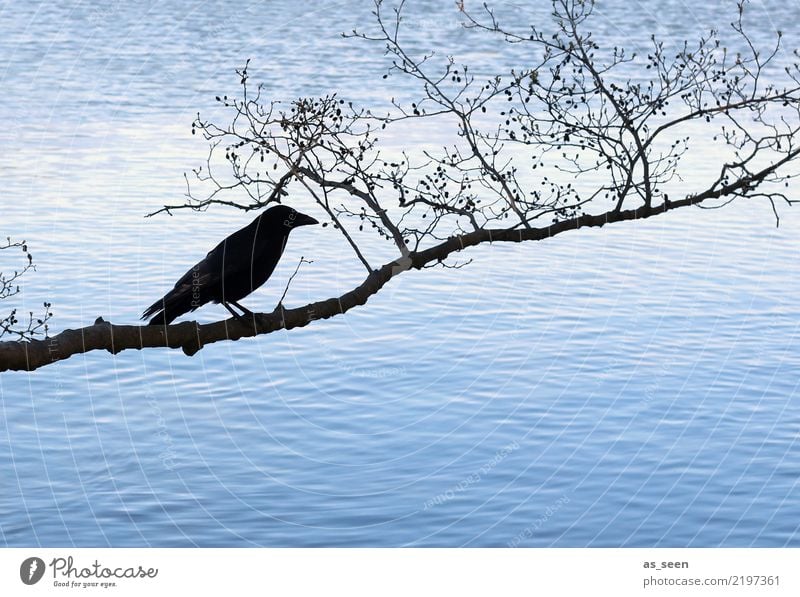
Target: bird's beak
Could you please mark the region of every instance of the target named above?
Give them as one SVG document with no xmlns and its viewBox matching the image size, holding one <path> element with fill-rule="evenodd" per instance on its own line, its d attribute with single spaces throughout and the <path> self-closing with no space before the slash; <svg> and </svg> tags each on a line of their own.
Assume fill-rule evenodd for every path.
<svg viewBox="0 0 800 597">
<path fill-rule="evenodd" d="M 319 222 L 314 218 L 305 214 L 298 213 L 294 223 L 294 227 L 318 224 Z"/>
</svg>

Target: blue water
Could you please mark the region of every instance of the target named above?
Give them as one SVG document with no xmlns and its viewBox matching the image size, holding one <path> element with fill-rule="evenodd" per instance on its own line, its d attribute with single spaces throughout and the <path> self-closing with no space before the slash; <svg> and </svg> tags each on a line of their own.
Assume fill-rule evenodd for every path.
<svg viewBox="0 0 800 597">
<path fill-rule="evenodd" d="M 0 546 L 800 546 L 800 388 L 800 214 L 785 209 L 778 229 L 767 204 L 738 202 L 722 211 L 688 209 L 654 219 L 563 235 L 543 243 L 475 248 L 462 256 L 474 262 L 463 269 L 409 272 L 394 280 L 365 307 L 291 332 L 209 346 L 192 358 L 167 350 L 91 353 L 33 372 L 0 375 Z M 195 112 L 214 113 L 214 95 L 237 91 L 233 69 L 251 57 L 251 79 L 265 82 L 276 100 L 335 91 L 366 106 L 412 94 L 408 81 L 380 79 L 386 66 L 380 50 L 339 37 L 339 32 L 370 24 L 369 2 L 273 2 L 3 3 L 0 7 L 0 151 L 2 234 L 27 239 L 38 264 L 14 302 L 25 312 L 51 300 L 54 331 L 89 325 L 99 316 L 129 324 L 205 251 L 252 216 L 224 209 L 143 219 L 166 202 L 182 202 L 183 172 L 204 162 L 207 146 L 189 132 Z M 292 307 L 341 294 L 364 276 L 331 227 L 296 231 L 277 273 L 246 305 L 271 311 L 301 255 L 313 260 L 292 283 L 285 302 Z M 732 16 L 727 3 L 600 1 L 595 31 L 613 43 L 638 43 L 654 32 L 676 41 Z M 409 44 L 416 49 L 444 48 L 488 73 L 519 60 L 488 39 L 462 31 L 452 2 L 410 2 Z M 788 42 L 800 40 L 800 2 L 752 2 L 757 37 L 765 39 L 779 22 Z M 435 129 L 422 136 L 387 140 L 396 148 L 449 134 Z M 223 318 L 225 310 L 212 305 L 196 313 L 201 322 Z M 695 149 L 714 156 L 701 131 Z M 686 177 L 709 174 L 702 159 Z"/>
</svg>

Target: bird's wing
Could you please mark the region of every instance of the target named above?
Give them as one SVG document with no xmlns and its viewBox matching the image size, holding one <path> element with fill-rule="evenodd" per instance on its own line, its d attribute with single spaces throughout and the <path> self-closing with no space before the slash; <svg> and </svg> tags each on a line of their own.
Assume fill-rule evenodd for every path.
<svg viewBox="0 0 800 597">
<path fill-rule="evenodd" d="M 209 252 L 205 258 L 196 264 L 183 275 L 175 284 L 172 292 L 184 289 L 185 287 L 198 286 L 207 286 L 215 283 L 219 281 L 221 276 L 224 251 L 223 247 L 224 241 Z"/>
<path fill-rule="evenodd" d="M 196 291 L 200 288 L 206 288 L 221 283 L 223 275 L 234 275 L 238 272 L 248 272 L 251 266 L 251 260 L 243 257 L 251 255 L 253 250 L 254 234 L 254 229 L 251 225 L 237 231 L 221 242 L 208 253 L 205 258 L 188 270 L 175 284 L 173 288 L 161 299 L 149 307 L 143 314 L 143 319 L 150 317 L 170 304 L 179 302 Z"/>
<path fill-rule="evenodd" d="M 199 286 L 203 287 L 219 283 L 223 275 L 227 276 L 249 271 L 251 264 L 250 256 L 253 250 L 253 232 L 247 228 L 243 228 L 222 241 L 208 253 L 204 259 L 199 262 L 184 274 L 176 283 L 172 292 L 190 290 Z"/>
</svg>

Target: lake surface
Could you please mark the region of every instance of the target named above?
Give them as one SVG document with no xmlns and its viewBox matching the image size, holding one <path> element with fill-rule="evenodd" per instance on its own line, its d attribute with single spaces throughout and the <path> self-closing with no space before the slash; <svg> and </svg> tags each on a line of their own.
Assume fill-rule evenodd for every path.
<svg viewBox="0 0 800 597">
<path fill-rule="evenodd" d="M 739 202 L 723 210 L 686 209 L 650 220 L 561 235 L 547 242 L 477 248 L 462 256 L 474 262 L 463 269 L 410 272 L 394 280 L 365 307 L 303 329 L 209 346 L 192 358 L 167 350 L 90 353 L 34 372 L 0 374 L 0 546 L 799 546 L 800 528 L 800 211 L 785 210 L 778 229 L 767 204 Z M 143 215 L 183 198 L 183 173 L 203 163 L 207 145 L 189 132 L 193 115 L 215 110 L 214 96 L 237 91 L 234 69 L 251 57 L 251 80 L 264 82 L 275 100 L 337 91 L 366 106 L 411 94 L 408 81 L 380 79 L 386 65 L 379 49 L 343 39 L 338 33 L 370 23 L 370 2 L 274 2 L 4 3 L 0 6 L 0 161 L 3 234 L 26 239 L 37 262 L 15 304 L 25 311 L 53 302 L 53 331 L 89 325 L 98 317 L 129 324 L 219 239 L 251 220 L 252 215 L 223 208 L 144 219 Z M 253 309 L 271 311 L 301 255 L 313 260 L 293 282 L 285 302 L 292 307 L 341 294 L 363 275 L 331 227 L 298 230 L 271 282 L 244 302 Z M 652 31 L 674 42 L 732 18 L 732 3 L 599 1 L 595 32 L 612 45 L 645 41 Z M 442 48 L 489 74 L 514 61 L 493 40 L 463 32 L 451 1 L 409 3 L 409 42 L 415 49 Z M 800 2 L 752 2 L 758 40 L 780 26 L 788 42 L 800 45 Z M 196 313 L 201 322 L 225 317 L 224 309 L 213 305 Z M 697 159 L 694 175 L 708 174 L 707 165 Z M 701 135 L 694 147 L 713 154 Z M 546 14 L 546 5 L 536 2 L 531 13 Z"/>
</svg>

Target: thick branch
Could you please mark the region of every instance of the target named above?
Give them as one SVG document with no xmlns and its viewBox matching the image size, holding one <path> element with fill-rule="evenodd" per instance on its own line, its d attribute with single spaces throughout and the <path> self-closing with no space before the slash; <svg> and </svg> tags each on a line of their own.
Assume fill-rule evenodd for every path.
<svg viewBox="0 0 800 597">
<path fill-rule="evenodd" d="M 570 230 L 650 217 L 678 208 L 736 193 L 756 185 L 787 161 L 798 156 L 799 150 L 756 174 L 723 187 L 652 207 L 643 206 L 636 209 L 609 212 L 597 215 L 586 214 L 545 227 L 529 228 L 480 229 L 466 234 L 454 236 L 435 246 L 386 264 L 368 275 L 360 285 L 339 297 L 313 303 L 294 309 L 280 307 L 270 314 L 257 314 L 252 325 L 233 319 L 202 325 L 195 322 L 184 322 L 168 326 L 147 326 L 117 325 L 98 319 L 94 325 L 76 330 L 67 330 L 51 338 L 26 342 L 0 342 L 0 371 L 15 370 L 31 371 L 77 354 L 103 349 L 115 354 L 124 350 L 162 347 L 181 348 L 186 355 L 193 355 L 205 346 L 223 340 L 233 340 L 304 326 L 315 320 L 329 318 L 364 304 L 392 278 L 410 269 L 421 269 L 427 265 L 442 261 L 458 251 L 487 242 L 516 242 L 542 240 Z"/>
<path fill-rule="evenodd" d="M 8 370 L 32 371 L 43 366 L 68 358 L 73 355 L 102 349 L 114 354 L 125 350 L 164 347 L 182 349 L 185 354 L 191 356 L 207 345 L 224 340 L 234 340 L 273 332 L 277 330 L 302 327 L 315 320 L 328 318 L 364 304 L 369 297 L 377 293 L 396 272 L 404 271 L 399 263 L 390 263 L 373 272 L 357 287 L 339 297 L 317 302 L 296 309 L 285 309 L 279 306 L 274 312 L 267 314 L 256 314 L 255 322 L 247 323 L 233 318 L 209 324 L 199 324 L 195 322 L 184 322 L 167 326 L 114 325 L 99 318 L 94 325 L 75 330 L 66 330 L 50 338 L 25 342 L 0 342 L 0 372 Z"/>
</svg>

